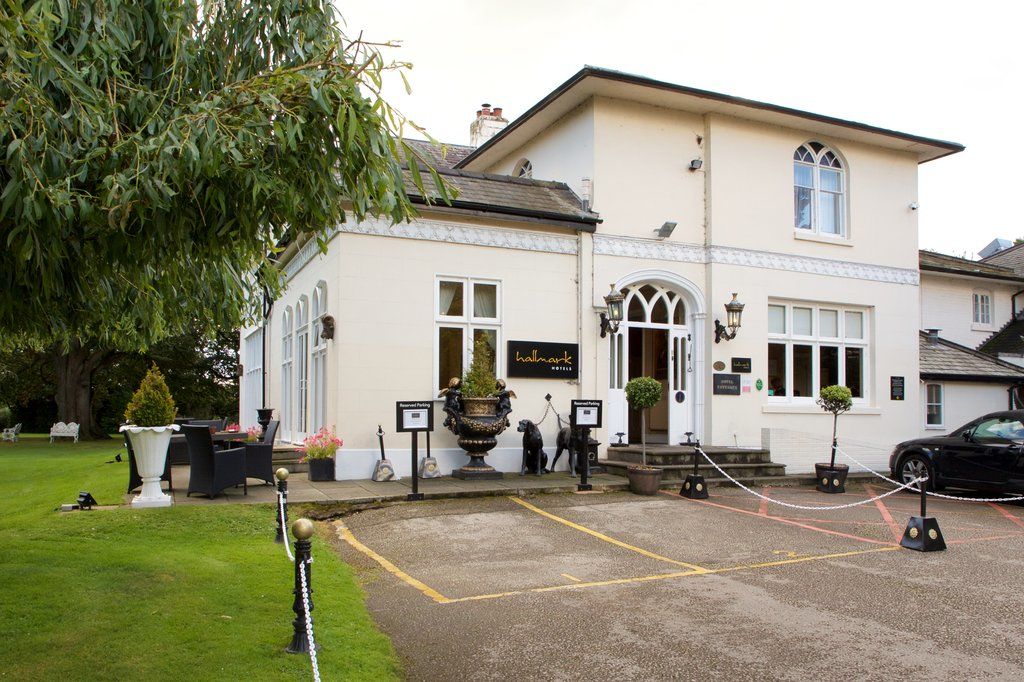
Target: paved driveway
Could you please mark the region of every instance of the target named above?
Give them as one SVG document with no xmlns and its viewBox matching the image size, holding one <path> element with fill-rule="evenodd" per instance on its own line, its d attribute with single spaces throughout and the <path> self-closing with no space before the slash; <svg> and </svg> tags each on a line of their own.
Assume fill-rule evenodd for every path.
<svg viewBox="0 0 1024 682">
<path fill-rule="evenodd" d="M 336 523 L 339 552 L 356 567 L 366 587 L 371 614 L 393 639 L 410 679 L 725 679 L 857 679 L 1020 678 L 1024 665 L 1024 507 L 940 501 L 929 505 L 949 545 L 948 551 L 923 554 L 899 548 L 896 541 L 918 501 L 905 492 L 852 510 L 805 512 L 771 506 L 739 490 L 718 488 L 709 501 L 693 501 L 666 494 L 646 499 L 625 493 L 575 494 L 431 501 L 362 512 Z M 858 485 L 847 495 L 825 496 L 803 487 L 766 491 L 775 498 L 808 505 L 852 502 L 885 490 Z"/>
</svg>

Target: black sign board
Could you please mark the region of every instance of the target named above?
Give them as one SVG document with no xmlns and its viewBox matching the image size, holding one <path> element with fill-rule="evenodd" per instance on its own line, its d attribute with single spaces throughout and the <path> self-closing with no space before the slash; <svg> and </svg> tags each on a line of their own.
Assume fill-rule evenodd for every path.
<svg viewBox="0 0 1024 682">
<path fill-rule="evenodd" d="M 511 341 L 507 343 L 507 377 L 562 379 L 577 379 L 579 374 L 578 352 L 578 344 L 523 341 Z"/>
<path fill-rule="evenodd" d="M 396 406 L 396 432 L 424 432 L 433 431 L 433 404 L 429 401 L 397 401 Z"/>
<path fill-rule="evenodd" d="M 713 375 L 713 395 L 741 395 L 741 380 L 739 374 L 717 373 Z"/>
<path fill-rule="evenodd" d="M 600 428 L 602 424 L 602 402 L 598 400 L 571 400 L 570 423 L 573 428 Z"/>
<path fill-rule="evenodd" d="M 894 401 L 903 401 L 905 398 L 905 377 L 901 376 L 890 376 L 890 399 Z"/>
<path fill-rule="evenodd" d="M 752 370 L 751 358 L 733 357 L 731 360 L 731 371 L 734 373 L 750 373 Z"/>
</svg>

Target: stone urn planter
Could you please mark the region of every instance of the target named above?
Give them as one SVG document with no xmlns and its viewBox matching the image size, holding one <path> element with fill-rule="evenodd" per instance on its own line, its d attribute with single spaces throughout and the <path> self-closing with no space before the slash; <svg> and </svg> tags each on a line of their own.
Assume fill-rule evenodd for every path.
<svg viewBox="0 0 1024 682">
<path fill-rule="evenodd" d="M 503 381 L 496 382 L 496 394 L 488 397 L 463 397 L 459 388 L 461 382 L 454 378 L 448 389 L 442 391 L 445 401 L 444 410 L 447 415 L 443 425 L 458 437 L 458 444 L 470 458 L 469 462 L 452 473 L 453 477 L 464 479 L 501 479 L 502 474 L 484 461 L 484 456 L 497 445 L 497 437 L 510 425 L 507 417 L 511 410 L 511 392 L 507 390 Z"/>
<path fill-rule="evenodd" d="M 172 497 L 163 492 L 160 485 L 160 479 L 164 471 L 171 437 L 174 431 L 180 430 L 180 426 L 176 424 L 146 427 L 131 425 L 120 426 L 120 432 L 127 432 L 134 454 L 137 470 L 143 483 L 140 494 L 132 499 L 131 506 L 137 508 L 168 507 L 172 505 Z"/>
<path fill-rule="evenodd" d="M 627 476 L 629 483 L 629 490 L 635 494 L 644 495 L 655 495 L 659 490 L 663 471 L 662 469 L 653 467 L 633 466 L 627 468 Z"/>
</svg>

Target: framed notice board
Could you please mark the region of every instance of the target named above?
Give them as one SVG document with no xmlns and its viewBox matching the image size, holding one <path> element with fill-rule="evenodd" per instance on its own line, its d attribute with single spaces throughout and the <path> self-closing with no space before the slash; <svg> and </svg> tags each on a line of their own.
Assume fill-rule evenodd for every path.
<svg viewBox="0 0 1024 682">
<path fill-rule="evenodd" d="M 894 401 L 901 401 L 905 400 L 905 377 L 901 376 L 890 376 L 890 399 Z"/>
</svg>

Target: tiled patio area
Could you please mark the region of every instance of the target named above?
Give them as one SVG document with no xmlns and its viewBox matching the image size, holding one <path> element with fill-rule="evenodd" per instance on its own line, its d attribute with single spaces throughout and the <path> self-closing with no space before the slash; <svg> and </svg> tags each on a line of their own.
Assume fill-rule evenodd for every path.
<svg viewBox="0 0 1024 682">
<path fill-rule="evenodd" d="M 531 475 L 505 474 L 502 480 L 465 481 L 449 477 L 419 481 L 419 490 L 428 498 L 471 497 L 497 495 L 514 495 L 526 493 L 575 491 L 578 481 L 563 471 L 539 476 Z M 361 503 L 402 500 L 411 492 L 412 478 L 380 483 L 369 480 L 356 480 L 317 482 L 309 481 L 306 472 L 292 473 L 288 480 L 289 502 L 324 502 Z M 275 503 L 276 499 L 276 488 L 251 479 L 247 495 L 243 495 L 242 488 L 231 488 L 211 501 L 201 494 L 186 498 L 189 470 L 188 466 L 175 466 L 172 470 L 175 489 L 173 493 L 175 504 Z M 590 478 L 594 490 L 624 490 L 629 487 L 625 478 L 607 474 L 600 474 Z"/>
</svg>

